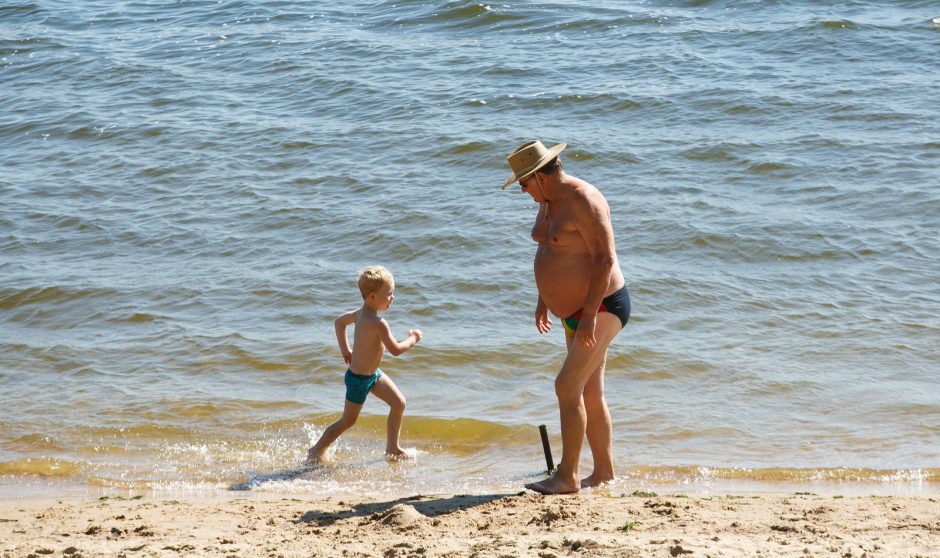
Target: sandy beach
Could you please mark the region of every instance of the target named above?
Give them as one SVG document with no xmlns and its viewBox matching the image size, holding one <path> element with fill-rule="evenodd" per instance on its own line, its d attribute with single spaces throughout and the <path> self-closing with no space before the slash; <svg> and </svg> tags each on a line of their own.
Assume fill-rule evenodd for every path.
<svg viewBox="0 0 940 558">
<path fill-rule="evenodd" d="M 761 556 L 940 557 L 940 499 L 923 496 L 827 496 L 811 494 L 690 497 L 647 493 L 545 497 L 530 493 L 511 494 L 422 496 L 378 500 L 251 495 L 244 497 L 169 500 L 150 497 L 81 497 L 15 500 L 0 503 L 0 557 L 89 556 L 139 557 L 168 556 L 350 557 L 355 556 L 410 557 L 606 556 L 673 557 Z"/>
</svg>

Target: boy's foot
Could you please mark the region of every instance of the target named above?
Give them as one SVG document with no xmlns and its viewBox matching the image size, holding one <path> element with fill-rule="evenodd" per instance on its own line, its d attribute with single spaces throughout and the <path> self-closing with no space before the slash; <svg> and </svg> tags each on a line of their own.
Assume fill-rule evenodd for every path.
<svg viewBox="0 0 940 558">
<path fill-rule="evenodd" d="M 395 460 L 410 459 L 414 458 L 414 452 L 409 452 L 399 447 L 397 450 L 391 451 L 386 450 L 385 454 L 387 459 L 391 460 Z"/>
<path fill-rule="evenodd" d="M 529 489 L 544 495 L 571 494 L 579 492 L 580 488 L 579 484 L 564 482 L 554 476 L 536 483 L 525 484 L 525 488 Z"/>
<path fill-rule="evenodd" d="M 580 488 L 588 488 L 598 486 L 614 480 L 614 476 L 608 477 L 603 477 L 592 473 L 592 474 L 585 478 L 580 481 Z"/>
<path fill-rule="evenodd" d="M 322 454 L 318 454 L 314 452 L 312 448 L 308 451 L 306 459 L 303 464 L 305 466 L 313 466 L 320 465 L 323 460 Z"/>
</svg>

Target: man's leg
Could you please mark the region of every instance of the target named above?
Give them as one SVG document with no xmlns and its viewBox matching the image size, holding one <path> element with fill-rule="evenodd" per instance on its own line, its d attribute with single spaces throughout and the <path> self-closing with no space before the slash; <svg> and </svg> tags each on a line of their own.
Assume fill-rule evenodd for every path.
<svg viewBox="0 0 940 558">
<path fill-rule="evenodd" d="M 562 442 L 562 458 L 553 477 L 537 483 L 526 484 L 526 487 L 544 494 L 557 494 L 578 492 L 580 488 L 579 470 L 580 454 L 587 426 L 587 415 L 583 398 L 584 389 L 593 373 L 601 366 L 605 359 L 608 346 L 621 328 L 620 319 L 613 315 L 605 312 L 597 315 L 595 334 L 596 343 L 594 347 L 585 347 L 575 342 L 570 343 L 567 357 L 555 382 L 556 395 L 559 401 Z"/>
<path fill-rule="evenodd" d="M 581 487 L 591 487 L 614 479 L 614 470 L 612 458 L 612 424 L 604 393 L 604 377 L 606 360 L 606 353 L 600 365 L 592 374 L 584 388 L 583 397 L 587 417 L 586 432 L 589 445 L 591 449 L 594 466 L 592 474 L 581 480 Z"/>
</svg>

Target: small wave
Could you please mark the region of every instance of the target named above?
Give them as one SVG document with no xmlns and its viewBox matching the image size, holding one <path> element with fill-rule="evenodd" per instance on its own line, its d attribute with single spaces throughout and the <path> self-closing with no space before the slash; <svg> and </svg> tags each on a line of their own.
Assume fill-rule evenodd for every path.
<svg viewBox="0 0 940 558">
<path fill-rule="evenodd" d="M 181 401 L 176 399 L 157 399 L 152 401 L 129 406 L 121 410 L 111 411 L 120 419 L 127 421 L 128 425 L 123 427 L 105 427 L 76 431 L 76 436 L 84 436 L 88 439 L 113 440 L 131 439 L 179 441 L 191 441 L 200 438 L 199 424 L 234 424 L 246 431 L 295 429 L 299 426 L 295 420 L 273 421 L 258 421 L 257 417 L 276 416 L 305 409 L 305 405 L 290 401 L 271 401 L 242 399 Z M 148 424 L 134 424 L 145 419 Z M 175 423 L 179 426 L 167 426 Z"/>
<path fill-rule="evenodd" d="M 623 116 L 628 113 L 632 113 L 661 108 L 664 103 L 661 99 L 641 98 L 627 98 L 619 94 L 607 92 L 595 93 L 591 92 L 562 94 L 548 96 L 537 92 L 533 94 L 521 95 L 505 95 L 492 99 L 492 103 L 499 111 L 511 106 L 514 110 L 548 112 L 559 110 L 567 113 L 572 112 L 590 114 L 593 118 Z"/>
<path fill-rule="evenodd" d="M 730 213 L 708 223 L 688 223 L 671 226 L 669 231 L 662 231 L 653 242 L 657 249 L 673 250 L 677 246 L 691 247 L 703 254 L 708 254 L 722 260 L 749 261 L 753 262 L 766 261 L 858 261 L 884 253 L 886 244 L 842 226 L 819 223 L 810 217 L 796 217 L 766 224 L 752 223 L 747 224 L 730 208 L 710 208 L 712 212 Z M 835 201 L 845 198 L 845 203 L 861 203 L 856 195 L 846 194 Z M 830 200 L 816 199 L 815 203 L 836 203 Z M 911 250 L 911 244 L 898 245 L 902 249 Z"/>
<path fill-rule="evenodd" d="M 417 417 L 407 424 L 407 433 L 415 439 L 423 441 L 435 441 L 450 446 L 454 445 L 458 447 L 499 445 L 503 447 L 507 446 L 528 444 L 533 439 L 531 426 L 514 426 L 475 419 L 446 419 L 422 417 Z"/>
<path fill-rule="evenodd" d="M 138 424 L 139 425 L 105 427 L 101 426 L 82 428 L 74 430 L 78 440 L 80 435 L 89 440 L 119 440 L 162 441 L 178 439 L 188 439 L 193 435 L 190 430 L 182 427 L 158 424 Z"/>
<path fill-rule="evenodd" d="M 400 2 L 380 4 L 373 9 L 373 20 L 376 27 L 425 26 L 435 29 L 454 31 L 459 30 L 473 30 L 483 27 L 493 29 L 519 21 L 520 17 L 511 13 L 503 7 L 478 2 L 458 0 L 430 6 L 422 2 Z"/>
<path fill-rule="evenodd" d="M 461 156 L 473 153 L 487 153 L 494 149 L 493 145 L 488 143 L 476 141 L 474 142 L 461 143 L 448 149 L 443 152 L 448 155 Z"/>
<path fill-rule="evenodd" d="M 680 482 L 699 482 L 711 480 L 742 480 L 749 481 L 799 483 L 839 482 L 884 484 L 891 483 L 909 483 L 936 482 L 940 481 L 940 468 L 888 469 L 873 469 L 840 467 L 830 468 L 782 468 L 778 467 L 762 468 L 717 467 L 701 466 L 634 466 L 622 472 L 620 477 L 657 481 Z"/>
<path fill-rule="evenodd" d="M 43 434 L 34 433 L 20 436 L 5 443 L 4 446 L 10 449 L 22 451 L 35 451 L 39 449 L 47 451 L 64 449 L 64 445 L 59 443 L 51 437 Z"/>
<path fill-rule="evenodd" d="M 508 344 L 497 346 L 475 346 L 470 350 L 463 348 L 441 348 L 412 357 L 414 364 L 428 370 L 430 374 L 435 370 L 446 370 L 461 366 L 472 366 L 477 374 L 499 378 L 516 375 L 518 370 L 528 370 L 537 369 L 545 364 L 546 353 L 554 349 L 562 350 L 556 347 L 538 350 L 527 344 Z M 493 363 L 483 365 L 480 363 Z"/>
<path fill-rule="evenodd" d="M 743 146 L 729 144 L 722 144 L 712 146 L 691 148 L 684 151 L 680 154 L 684 157 L 691 160 L 705 162 L 720 162 L 737 163 L 743 161 L 742 157 L 735 153 Z M 746 147 L 752 148 L 756 146 L 751 145 Z"/>
<path fill-rule="evenodd" d="M 81 468 L 79 464 L 72 462 L 49 457 L 41 457 L 39 458 L 28 458 L 4 462 L 0 462 L 0 475 L 30 475 L 46 477 L 69 477 L 78 473 Z"/>
<path fill-rule="evenodd" d="M 751 104 L 734 103 L 724 109 L 729 115 L 755 115 L 760 116 L 769 114 L 772 112 L 768 107 L 758 106 Z"/>
<path fill-rule="evenodd" d="M 760 163 L 755 163 L 748 167 L 748 171 L 757 174 L 762 174 L 779 173 L 783 171 L 795 171 L 792 167 L 784 163 L 776 162 L 764 162 Z"/>
<path fill-rule="evenodd" d="M 281 147 L 286 151 L 310 151 L 324 147 L 323 145 L 306 140 L 298 140 L 296 141 L 288 141 L 281 144 Z"/>
<path fill-rule="evenodd" d="M 857 24 L 849 20 L 825 20 L 818 23 L 819 27 L 825 29 L 854 29 L 858 27 Z"/>
<path fill-rule="evenodd" d="M 31 2 L 24 2 L 22 3 L 13 3 L 2 5 L 0 5 L 0 18 L 7 17 L 13 17 L 23 15 L 30 15 L 38 13 L 43 10 L 39 4 Z"/>
<path fill-rule="evenodd" d="M 878 111 L 865 104 L 844 102 L 846 103 L 831 103 L 820 108 L 820 112 L 826 120 L 834 122 L 848 121 L 853 122 L 867 122 L 880 123 L 905 122 L 916 123 L 920 118 L 914 113 Z"/>
<path fill-rule="evenodd" d="M 697 429 L 678 429 L 662 434 L 661 439 L 671 441 L 680 442 L 702 438 L 713 437 L 717 439 L 736 439 L 744 435 L 742 431 L 734 428 L 720 427 L 715 428 Z"/>
<path fill-rule="evenodd" d="M 76 300 L 97 298 L 114 295 L 114 291 L 106 289 L 72 289 L 55 286 L 48 287 L 31 287 L 24 289 L 0 289 L 0 309 L 9 310 L 39 304 L 59 304 Z"/>
<path fill-rule="evenodd" d="M 18 122 L 0 124 L 0 137 L 7 136 L 11 138 L 27 135 L 41 128 L 38 123 L 34 121 L 20 121 Z"/>
<path fill-rule="evenodd" d="M 166 318 L 163 316 L 147 313 L 136 312 L 124 317 L 113 320 L 118 323 L 129 323 L 133 324 L 144 323 L 150 323 L 158 321 Z"/>
<path fill-rule="evenodd" d="M 637 101 L 629 99 L 624 99 L 616 95 L 608 93 L 592 94 L 572 94 L 557 95 L 551 99 L 563 106 L 574 107 L 581 105 L 604 105 L 614 110 L 638 110 L 644 108 L 643 104 Z"/>
</svg>

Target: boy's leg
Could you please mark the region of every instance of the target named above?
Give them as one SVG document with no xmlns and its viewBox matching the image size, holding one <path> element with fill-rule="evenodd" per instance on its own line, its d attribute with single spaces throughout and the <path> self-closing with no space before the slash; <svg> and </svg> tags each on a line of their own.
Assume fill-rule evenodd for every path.
<svg viewBox="0 0 940 558">
<path fill-rule="evenodd" d="M 320 462 L 329 446 L 344 432 L 354 425 L 361 411 L 363 405 L 344 400 L 344 408 L 343 415 L 326 429 L 314 446 L 309 449 L 307 455 L 306 464 L 315 464 Z"/>
<path fill-rule="evenodd" d="M 386 454 L 398 456 L 406 455 L 404 451 L 399 444 L 400 430 L 406 401 L 403 395 L 387 374 L 383 374 L 372 389 L 372 393 L 377 397 L 389 405 L 390 409 L 387 421 L 387 435 Z"/>
</svg>

